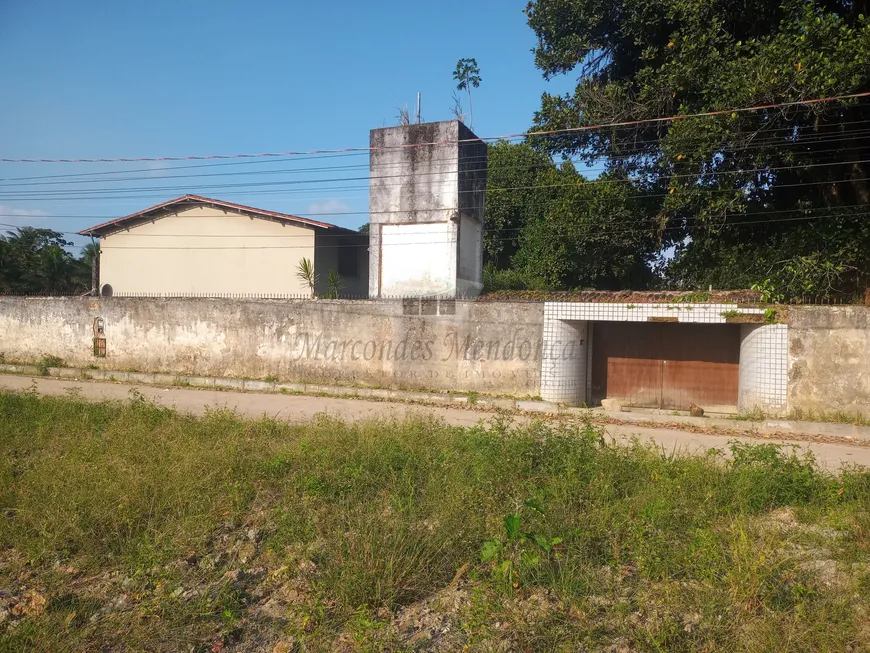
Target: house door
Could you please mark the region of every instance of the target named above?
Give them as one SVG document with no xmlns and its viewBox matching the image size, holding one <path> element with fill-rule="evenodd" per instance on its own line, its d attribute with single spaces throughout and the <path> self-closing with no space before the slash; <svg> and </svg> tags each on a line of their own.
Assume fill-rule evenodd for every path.
<svg viewBox="0 0 870 653">
<path fill-rule="evenodd" d="M 626 405 L 685 410 L 693 403 L 703 407 L 735 407 L 737 403 L 739 371 L 739 327 L 734 325 L 621 322 L 594 322 L 592 348 L 592 400 L 594 405 L 604 398 L 621 399 Z"/>
</svg>

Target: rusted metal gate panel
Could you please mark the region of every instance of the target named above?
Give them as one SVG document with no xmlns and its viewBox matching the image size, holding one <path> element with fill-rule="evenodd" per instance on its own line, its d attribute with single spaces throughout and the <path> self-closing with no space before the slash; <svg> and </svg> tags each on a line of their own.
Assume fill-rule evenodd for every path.
<svg viewBox="0 0 870 653">
<path fill-rule="evenodd" d="M 602 322 L 594 322 L 591 400 L 595 403 L 606 397 L 619 398 L 631 405 L 686 410 L 691 404 L 733 406 L 737 403 L 739 369 L 739 328 L 732 325 Z"/>
<path fill-rule="evenodd" d="M 592 378 L 591 397 L 594 405 L 607 397 L 619 397 L 636 406 L 658 406 L 661 402 L 661 368 L 660 347 L 661 337 L 658 324 L 643 324 L 624 322 L 594 322 L 592 365 Z"/>
<path fill-rule="evenodd" d="M 738 394 L 740 333 L 739 325 L 713 324 L 661 324 L 663 369 L 662 386 L 662 408 L 687 409 L 692 403 L 702 406 L 736 406 Z"/>
</svg>

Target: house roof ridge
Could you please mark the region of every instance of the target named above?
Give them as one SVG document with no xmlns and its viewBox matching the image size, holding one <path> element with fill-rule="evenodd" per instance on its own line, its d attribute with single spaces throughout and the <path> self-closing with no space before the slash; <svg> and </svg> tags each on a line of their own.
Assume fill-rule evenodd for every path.
<svg viewBox="0 0 870 653">
<path fill-rule="evenodd" d="M 268 219 L 273 219 L 322 229 L 337 230 L 350 233 L 356 233 L 355 231 L 329 223 L 314 220 L 290 214 L 282 213 L 188 193 L 184 195 L 133 213 L 128 215 L 113 219 L 78 232 L 78 235 L 89 236 L 100 235 L 98 231 L 109 231 L 123 228 L 125 224 L 145 217 L 149 214 L 184 202 L 197 202 L 255 215 Z"/>
</svg>

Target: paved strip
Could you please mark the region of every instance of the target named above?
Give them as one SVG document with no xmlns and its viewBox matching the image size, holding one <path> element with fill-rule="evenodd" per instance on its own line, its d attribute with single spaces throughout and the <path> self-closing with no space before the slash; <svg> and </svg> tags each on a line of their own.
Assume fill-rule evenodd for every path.
<svg viewBox="0 0 870 653">
<path fill-rule="evenodd" d="M 149 400 L 190 414 L 201 415 L 209 408 L 229 408 L 243 415 L 254 417 L 266 416 L 296 422 L 303 422 L 323 413 L 351 421 L 388 417 L 402 418 L 408 414 L 430 413 L 455 426 L 472 426 L 492 415 L 469 409 L 416 405 L 397 402 L 315 396 L 268 394 L 185 388 L 164 388 L 92 381 L 72 381 L 0 374 L 0 390 L 19 391 L 35 388 L 37 394 L 60 396 L 74 394 L 87 401 L 121 400 L 129 399 L 133 390 Z M 870 467 L 870 448 L 837 443 L 822 443 L 742 436 L 738 437 L 695 433 L 675 429 L 622 424 L 605 426 L 606 432 L 618 441 L 627 441 L 634 437 L 644 441 L 652 441 L 666 453 L 701 453 L 714 448 L 726 451 L 730 442 L 735 440 L 748 443 L 772 442 L 793 445 L 799 450 L 812 452 L 822 467 L 833 470 L 849 464 L 856 464 Z M 516 421 L 530 421 L 531 417 L 517 416 Z"/>
</svg>

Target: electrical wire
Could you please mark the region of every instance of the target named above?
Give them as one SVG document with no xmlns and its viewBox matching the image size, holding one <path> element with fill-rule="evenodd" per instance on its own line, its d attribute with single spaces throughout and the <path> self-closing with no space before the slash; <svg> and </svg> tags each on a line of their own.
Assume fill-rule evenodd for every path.
<svg viewBox="0 0 870 653">
<path fill-rule="evenodd" d="M 837 210 L 866 207 L 866 203 L 848 205 L 839 205 L 832 207 L 816 207 L 770 210 L 766 209 L 761 211 L 749 212 L 728 212 L 726 218 L 756 215 L 765 215 L 812 211 Z M 117 216 L 103 216 L 86 214 L 64 215 L 55 215 L 39 216 L 45 219 L 86 219 L 109 221 Z M 521 208 L 529 206 L 537 207 L 550 205 L 555 201 L 561 201 L 560 197 L 548 201 L 506 205 L 502 205 L 503 208 Z M 341 213 L 328 213 L 322 215 L 368 215 L 372 212 L 343 212 Z M 32 217 L 13 214 L 0 213 L 0 218 Z M 437 209 L 419 209 L 419 211 L 432 211 L 445 212 L 453 210 L 446 208 Z M 270 238 L 275 237 L 270 235 L 246 235 L 245 238 L 260 237 Z M 405 213 L 405 211 L 383 211 L 378 213 L 386 214 Z M 478 205 L 469 208 L 476 209 L 482 208 Z M 199 236 L 203 234 L 188 234 L 188 236 Z M 504 229 L 493 229 L 498 232 Z M 20 226 L 20 225 L 8 225 L 4 226 Z M 216 237 L 214 234 L 208 237 Z"/>
<path fill-rule="evenodd" d="M 65 175 L 17 178 L 0 181 L 0 189 L 47 185 L 90 184 L 105 182 L 140 181 L 149 181 L 161 179 L 182 179 L 211 177 L 292 174 L 354 169 L 370 169 L 370 164 L 357 164 L 358 165 L 306 167 L 236 172 L 156 176 L 152 174 L 135 177 L 121 177 L 94 179 L 66 179 Z M 806 147 L 815 144 L 840 141 L 870 135 L 870 128 L 832 134 L 804 135 L 800 140 L 784 141 L 780 138 L 761 140 L 755 139 L 752 143 L 740 146 L 724 144 L 716 148 L 716 153 L 739 152 L 768 147 L 774 145 L 781 147 L 797 146 Z M 626 160 L 639 156 L 643 151 L 632 152 L 628 149 L 626 154 L 612 155 L 607 157 L 608 161 Z M 860 144 L 845 148 L 841 147 L 828 150 L 812 150 L 812 154 L 834 153 L 852 149 L 864 149 Z M 407 167 L 407 162 L 394 162 L 378 163 L 377 169 L 397 167 Z M 33 181 L 29 183 L 4 183 L 16 179 L 34 180 L 60 178 L 62 181 Z M 485 163 L 487 155 L 465 157 L 463 161 Z M 440 159 L 431 159 L 430 162 L 445 162 L 453 164 L 458 159 L 454 156 Z M 128 174 L 133 171 L 108 171 L 104 173 L 82 173 L 86 175 L 107 174 Z M 563 158 L 576 163 L 585 159 L 581 154 Z M 540 162 L 527 167 L 546 167 L 557 164 L 553 162 Z M 862 120 L 855 123 L 870 123 L 870 120 Z M 658 143 L 658 139 L 645 142 Z M 235 165 L 233 164 L 206 164 L 210 165 Z M 437 172 L 417 174 L 440 174 Z"/>
<path fill-rule="evenodd" d="M 768 173 L 787 170 L 805 169 L 841 165 L 854 165 L 870 163 L 870 159 L 855 160 L 747 169 L 716 171 L 671 175 L 667 178 L 669 182 L 678 179 L 695 179 L 721 175 L 744 175 L 754 173 Z M 323 180 L 300 180 L 265 182 L 258 182 L 250 184 L 227 184 L 211 185 L 200 187 L 205 189 L 260 188 L 266 186 L 276 186 L 299 185 L 307 183 L 322 183 L 365 180 L 370 178 L 364 177 L 338 178 Z M 491 193 L 512 190 L 569 186 L 594 186 L 600 184 L 610 184 L 621 183 L 634 184 L 638 181 L 630 178 L 620 179 L 590 179 L 582 179 L 561 184 L 537 184 L 532 186 L 496 188 L 487 188 L 479 192 Z M 104 189 L 61 191 L 55 192 L 88 193 L 139 192 L 182 192 L 189 189 L 185 187 L 161 187 L 145 189 Z M 82 197 L 78 196 L 62 197 L 51 195 L 21 195 L 10 197 L 0 193 L 0 199 L 28 200 L 53 199 L 98 199 L 100 195 Z M 373 179 L 401 179 L 404 180 L 394 184 L 381 184 L 380 186 L 392 187 L 403 186 L 409 174 L 370 177 Z M 485 167 L 477 169 L 457 171 L 456 174 L 465 174 L 485 171 Z M 705 192 L 716 192 L 721 190 L 704 188 Z M 423 174 L 442 175 L 446 173 L 420 173 Z M 829 182 L 808 182 L 804 185 Z M 856 181 L 859 179 L 848 179 L 844 181 Z M 42 193 L 51 193 L 54 191 L 42 191 Z"/>
<path fill-rule="evenodd" d="M 493 141 L 575 133 L 618 127 L 635 126 L 668 122 L 705 117 L 709 117 L 798 106 L 808 106 L 822 103 L 870 97 L 870 91 L 803 100 L 774 103 L 687 114 L 680 114 L 635 120 L 565 128 L 514 133 L 498 136 L 416 143 L 406 143 L 393 146 L 377 147 L 362 147 L 249 154 L 169 156 L 159 157 L 89 158 L 63 159 L 31 158 L 0 158 L 1 163 L 102 163 L 228 159 L 266 158 L 356 152 L 368 152 L 380 150 L 390 150 L 431 146 Z"/>
<path fill-rule="evenodd" d="M 627 180 L 599 180 L 594 180 L 547 184 L 539 184 L 498 188 L 488 188 L 479 192 L 486 194 L 518 190 L 530 190 L 573 186 L 578 188 L 603 183 L 621 183 Z M 844 179 L 823 180 L 811 182 L 801 182 L 789 184 L 768 184 L 764 190 L 768 191 L 773 188 L 804 187 L 822 185 L 831 185 L 843 183 L 853 183 L 859 181 L 867 181 L 870 177 L 852 177 Z M 26 198 L 31 200 L 36 199 L 45 199 L 69 201 L 103 199 L 98 197 L 74 196 L 70 197 Z M 667 193 L 659 194 L 650 193 L 644 194 L 622 196 L 626 199 L 658 198 L 673 194 L 673 190 Z M 706 194 L 734 192 L 734 188 L 702 188 L 695 191 Z M 336 190 L 364 190 L 369 186 L 351 186 L 349 187 L 326 187 L 316 189 L 321 191 Z M 274 194 L 275 190 L 248 190 L 243 193 L 249 195 L 256 195 Z M 129 195 L 127 196 L 113 196 L 108 199 L 147 199 L 149 195 Z M 0 200 L 18 199 L 0 196 Z M 582 199 L 579 201 L 592 201 L 597 198 Z M 796 169 L 802 166 L 789 166 L 788 169 Z M 443 211 L 447 208 L 426 210 Z M 277 192 L 288 192 L 288 189 L 282 189 Z M 226 194 L 233 194 L 232 190 Z M 377 214 L 377 210 L 370 213 Z"/>
<path fill-rule="evenodd" d="M 773 219 L 745 220 L 716 225 L 714 229 L 721 230 L 749 225 L 767 224 L 837 218 L 862 218 L 870 215 L 870 211 L 860 211 L 816 216 L 799 216 Z M 230 246 L 117 246 L 110 249 L 165 250 L 247 250 L 270 249 L 303 249 L 306 245 L 276 245 L 254 246 L 237 244 Z M 615 221 L 607 227 L 607 233 L 620 235 L 638 233 L 660 233 L 666 231 L 684 231 L 693 227 L 689 222 L 702 223 L 702 219 L 695 217 L 686 220 L 686 225 L 667 226 L 662 228 L 657 225 L 641 226 L 627 224 L 630 220 Z M 380 243 L 381 247 L 409 246 L 438 244 L 455 245 L 457 241 L 454 235 L 443 230 L 427 232 L 418 232 L 413 236 L 446 236 L 442 243 L 430 240 L 411 242 Z M 313 246 L 315 249 L 328 248 L 362 247 L 355 243 L 325 244 L 316 244 L 316 240 L 345 239 L 365 236 L 365 234 L 325 234 L 318 235 Z M 141 237 L 196 237 L 201 238 L 232 237 L 240 239 L 247 239 L 256 236 L 191 234 L 129 234 L 124 237 L 136 236 Z M 524 227 L 499 229 L 483 229 L 481 233 L 522 232 Z M 303 235 L 269 236 L 272 240 L 279 240 L 296 238 L 313 239 L 309 233 Z M 489 239 L 489 242 L 513 242 L 518 240 L 518 235 L 513 237 Z M 577 233 L 553 232 L 553 238 L 575 236 Z M 733 214 L 729 218 L 743 216 L 764 215 L 765 211 L 755 213 Z M 0 223 L 0 226 L 16 228 L 21 225 Z M 66 232 L 60 231 L 60 235 L 77 236 L 75 232 Z M 617 229 L 612 228 L 615 223 Z"/>
</svg>

